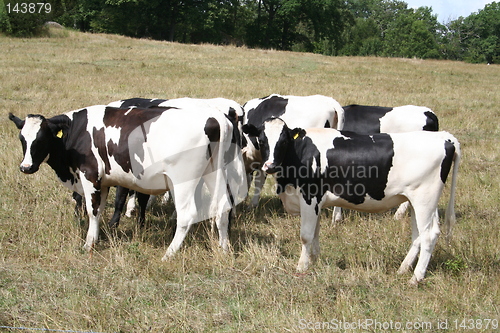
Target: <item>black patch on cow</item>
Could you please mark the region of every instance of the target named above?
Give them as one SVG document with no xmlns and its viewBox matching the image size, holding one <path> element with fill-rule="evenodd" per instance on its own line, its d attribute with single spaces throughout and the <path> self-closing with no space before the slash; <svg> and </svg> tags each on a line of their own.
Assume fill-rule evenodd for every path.
<svg viewBox="0 0 500 333">
<path fill-rule="evenodd" d="M 211 117 L 207 119 L 204 129 L 204 131 L 210 142 L 208 146 L 207 155 L 207 159 L 211 158 L 212 157 L 214 152 L 215 152 L 215 144 L 219 142 L 220 141 L 221 131 L 220 124 L 215 118 Z"/>
<path fill-rule="evenodd" d="M 443 183 L 445 183 L 447 179 L 447 177 L 450 171 L 452 164 L 455 152 L 455 147 L 454 145 L 451 141 L 447 140 L 444 142 L 445 156 L 441 164 L 441 166 L 440 177 Z"/>
<path fill-rule="evenodd" d="M 330 191 L 340 197 L 353 204 L 360 204 L 364 202 L 367 195 L 376 200 L 382 200 L 385 195 L 384 193 L 388 178 L 389 172 L 393 164 L 394 151 L 392 138 L 387 134 L 363 135 L 341 132 L 348 138 L 337 137 L 333 142 L 333 148 L 327 151 L 328 167 L 326 173 L 327 179 L 331 181 L 331 186 Z"/>
<path fill-rule="evenodd" d="M 221 130 L 219 122 L 215 119 L 215 118 L 211 117 L 207 119 L 204 129 L 205 134 L 206 134 L 209 139 L 210 142 L 217 142 L 220 140 L 220 136 Z"/>
<path fill-rule="evenodd" d="M 343 130 L 361 133 L 371 134 L 380 133 L 380 119 L 394 109 L 390 107 L 355 105 L 343 106 L 344 112 L 344 125 Z"/>
<path fill-rule="evenodd" d="M 254 146 L 256 150 L 260 150 L 260 146 L 258 141 L 256 137 L 249 137 L 250 140 Z"/>
<path fill-rule="evenodd" d="M 288 143 L 287 147 L 284 152 L 282 164 L 276 167 L 277 171 L 276 175 L 277 183 L 277 194 L 284 192 L 287 185 L 292 185 L 297 188 L 301 189 L 302 196 L 309 205 L 312 203 L 312 198 L 317 197 L 319 202 L 327 189 L 321 186 L 324 181 L 319 173 L 321 168 L 320 153 L 316 146 L 309 137 L 293 139 L 291 137 L 286 139 Z M 313 172 L 313 164 L 319 166 Z M 315 209 L 317 214 L 319 211 L 319 207 L 316 205 Z M 275 162 L 280 163 L 276 159 Z M 283 132 L 281 136 L 283 139 Z"/>
<path fill-rule="evenodd" d="M 331 128 L 331 124 L 330 124 L 329 120 L 327 120 L 324 126 L 326 128 Z"/>
<path fill-rule="evenodd" d="M 106 146 L 101 146 L 102 142 L 95 143 L 101 157 L 107 147 L 107 152 L 108 156 L 112 156 L 125 172 L 131 171 L 131 163 L 129 145 L 129 137 L 133 132 L 139 136 L 134 141 L 147 142 L 147 137 L 146 135 L 149 131 L 149 127 L 155 118 L 159 117 L 164 112 L 170 109 L 177 109 L 170 107 L 165 107 L 141 109 L 141 108 L 124 109 L 111 107 L 106 107 L 103 120 L 105 127 L 113 127 L 120 128 L 120 138 L 118 143 L 109 140 Z M 134 148 L 134 154 L 143 160 L 146 153 L 142 150 L 143 144 L 137 144 Z"/>
<path fill-rule="evenodd" d="M 256 126 L 257 127 L 261 126 L 264 122 L 266 120 L 270 118 L 277 118 L 284 114 L 289 100 L 279 96 L 273 96 L 264 100 L 255 108 L 248 111 L 248 123 Z"/>
<path fill-rule="evenodd" d="M 226 119 L 228 119 L 232 124 L 232 129 L 231 142 L 232 146 L 229 150 L 225 151 L 224 156 L 225 165 L 232 162 L 236 158 L 236 154 L 241 150 L 242 146 L 242 137 L 238 125 L 238 118 L 235 111 L 234 114 L 235 118 L 230 115 L 225 115 Z M 232 107 L 231 110 L 235 110 Z"/>
<path fill-rule="evenodd" d="M 143 109 L 151 108 L 155 108 L 159 106 L 162 103 L 168 100 L 164 99 L 157 99 L 151 100 L 153 99 L 137 98 L 130 98 L 132 99 L 121 100 L 122 104 L 118 107 L 121 108 L 126 108 L 135 107 Z"/>
<path fill-rule="evenodd" d="M 97 161 L 91 150 L 92 144 L 92 140 L 90 134 L 87 130 L 88 118 L 88 113 L 86 108 L 79 111 L 74 112 L 71 119 L 65 115 L 56 116 L 48 120 L 51 123 L 63 127 L 67 127 L 67 131 L 63 129 L 64 134 L 62 140 L 54 139 L 54 146 L 51 150 L 50 158 L 47 162 L 54 170 L 62 182 L 70 181 L 73 185 L 76 181 L 73 174 L 78 170 L 82 171 L 87 179 L 95 184 L 98 180 L 97 168 Z"/>
<path fill-rule="evenodd" d="M 257 107 L 252 109 L 248 111 L 247 123 L 255 126 L 256 127 L 260 127 L 264 122 L 266 120 L 270 118 L 277 118 L 284 114 L 289 100 L 279 96 L 264 97 L 263 100 Z M 257 138 L 251 137 L 250 139 L 257 150 L 260 150 L 260 147 Z"/>
<path fill-rule="evenodd" d="M 424 112 L 424 113 L 427 118 L 426 119 L 426 124 L 423 128 L 424 131 L 438 131 L 439 129 L 439 125 L 437 116 L 432 112 L 428 111 Z"/>
</svg>

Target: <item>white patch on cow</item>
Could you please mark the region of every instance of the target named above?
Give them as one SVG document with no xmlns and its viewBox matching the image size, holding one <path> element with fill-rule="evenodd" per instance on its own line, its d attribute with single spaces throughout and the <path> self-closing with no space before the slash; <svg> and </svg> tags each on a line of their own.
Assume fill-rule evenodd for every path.
<svg viewBox="0 0 500 333">
<path fill-rule="evenodd" d="M 295 216 L 300 214 L 300 195 L 301 197 L 300 189 L 290 185 L 286 185 L 284 190 L 279 196 L 287 213 Z"/>
<path fill-rule="evenodd" d="M 123 102 L 123 100 L 118 100 L 120 101 L 115 101 L 108 104 L 109 107 L 119 108 Z"/>
<path fill-rule="evenodd" d="M 124 113 L 125 116 L 129 114 L 132 110 L 136 108 L 135 106 L 131 107 Z"/>
<path fill-rule="evenodd" d="M 41 129 L 42 119 L 37 117 L 27 117 L 24 125 L 21 131 L 21 134 L 24 138 L 26 142 L 26 150 L 23 161 L 21 162 L 21 166 L 30 167 L 33 163 L 31 151 L 31 147 L 33 142 L 36 138 L 38 133 Z"/>
<path fill-rule="evenodd" d="M 281 119 L 277 118 L 273 120 L 266 122 L 264 131 L 265 131 L 269 146 L 270 150 L 270 155 L 268 160 L 264 162 L 264 169 L 268 165 L 274 162 L 274 150 L 284 128 L 285 124 Z"/>
<path fill-rule="evenodd" d="M 116 144 L 118 144 L 120 139 L 121 133 L 121 128 L 117 127 L 108 127 L 105 132 L 106 134 L 106 142 L 111 141 Z"/>
<path fill-rule="evenodd" d="M 429 108 L 421 106 L 408 105 L 404 106 L 396 107 L 391 111 L 387 113 L 387 114 L 380 118 L 380 133 L 397 133 L 417 131 L 422 131 L 424 126 L 426 125 L 427 118 L 425 114 L 426 111 L 432 112 Z"/>
</svg>

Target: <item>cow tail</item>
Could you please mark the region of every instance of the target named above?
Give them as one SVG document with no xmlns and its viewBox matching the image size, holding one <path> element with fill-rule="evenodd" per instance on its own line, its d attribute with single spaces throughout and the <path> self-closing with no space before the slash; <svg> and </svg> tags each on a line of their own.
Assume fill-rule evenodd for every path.
<svg viewBox="0 0 500 333">
<path fill-rule="evenodd" d="M 344 110 L 342 106 L 336 101 L 335 102 L 334 108 L 335 110 L 337 120 L 336 124 L 336 129 L 340 131 L 341 130 L 343 129 L 345 120 L 344 117 Z M 335 124 L 335 122 L 331 123 L 334 124 Z"/>
<path fill-rule="evenodd" d="M 455 151 L 453 159 L 453 165 L 452 178 L 451 183 L 450 196 L 447 209 L 445 215 L 445 222 L 446 240 L 449 246 L 452 236 L 452 231 L 453 227 L 456 222 L 456 218 L 454 206 L 457 180 L 459 166 L 461 157 L 460 144 L 457 139 L 452 136 L 450 139 L 455 147 Z"/>
<path fill-rule="evenodd" d="M 229 123 L 226 118 L 223 116 L 218 118 L 220 123 L 220 141 L 218 147 L 216 165 L 216 184 L 214 196 L 216 205 L 213 207 L 216 218 L 220 218 L 225 211 L 232 208 L 227 204 L 230 204 L 227 195 L 227 179 L 225 161 L 225 153 L 228 149 L 231 143 L 231 132 L 229 127 Z"/>
</svg>

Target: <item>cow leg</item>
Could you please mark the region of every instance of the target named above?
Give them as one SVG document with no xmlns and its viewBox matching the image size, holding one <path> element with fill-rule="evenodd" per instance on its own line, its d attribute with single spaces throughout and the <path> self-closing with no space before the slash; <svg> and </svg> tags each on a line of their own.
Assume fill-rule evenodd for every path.
<svg viewBox="0 0 500 333">
<path fill-rule="evenodd" d="M 405 201 L 407 202 L 402 203 L 398 208 L 394 216 L 395 221 L 396 220 L 399 220 L 403 218 L 404 215 L 407 210 L 409 205 L 409 201 Z"/>
<path fill-rule="evenodd" d="M 397 272 L 398 274 L 402 274 L 406 273 L 410 271 L 412 265 L 416 259 L 420 250 L 420 241 L 419 234 L 415 212 L 412 206 L 410 206 L 411 214 L 412 238 L 412 244 L 409 251 Z"/>
<path fill-rule="evenodd" d="M 266 173 L 261 170 L 257 170 L 255 171 L 256 175 L 254 175 L 254 192 L 250 205 L 251 208 L 254 208 L 258 206 L 260 197 L 266 178 Z"/>
<path fill-rule="evenodd" d="M 89 181 L 87 185 L 91 184 L 91 188 L 84 185 L 85 198 L 86 202 L 87 210 L 89 218 L 89 226 L 85 244 L 84 244 L 83 248 L 88 251 L 91 251 L 94 245 L 97 243 L 99 234 L 99 221 L 102 213 L 105 207 L 106 203 L 107 196 L 109 191 L 109 187 L 102 187 L 99 189 L 95 187 Z"/>
<path fill-rule="evenodd" d="M 417 284 L 423 280 L 429 262 L 440 232 L 439 227 L 438 209 L 437 208 L 430 210 L 423 206 L 420 212 L 418 208 L 415 208 L 417 223 L 419 229 L 420 249 L 419 258 L 416 265 L 412 279 L 410 280 L 410 284 Z"/>
<path fill-rule="evenodd" d="M 145 215 L 148 204 L 149 198 L 150 200 L 150 195 L 138 192 L 136 192 L 137 201 L 138 201 L 139 212 L 137 220 L 138 224 L 141 228 L 143 228 L 145 224 Z"/>
<path fill-rule="evenodd" d="M 210 216 L 212 219 L 212 232 L 214 228 L 213 223 L 217 226 L 219 238 L 219 246 L 225 251 L 227 251 L 229 247 L 229 219 L 233 208 L 233 203 L 230 199 L 230 190 L 224 174 L 221 169 L 215 171 L 208 174 L 203 177 L 204 182 L 212 196 L 212 201 L 210 205 Z"/>
<path fill-rule="evenodd" d="M 72 197 L 75 203 L 75 207 L 74 209 L 75 215 L 79 220 L 82 216 L 83 206 L 83 200 L 82 196 L 78 193 L 77 192 L 73 192 Z"/>
<path fill-rule="evenodd" d="M 334 224 L 341 221 L 342 219 L 342 211 L 341 207 L 339 207 L 335 206 L 333 210 L 332 221 Z"/>
<path fill-rule="evenodd" d="M 117 186 L 116 189 L 115 204 L 114 209 L 114 213 L 108 224 L 109 228 L 116 228 L 118 227 L 121 216 L 122 211 L 129 193 L 129 189 L 125 188 L 121 186 Z"/>
<path fill-rule="evenodd" d="M 229 217 L 231 212 L 229 211 L 225 211 L 220 216 L 216 218 L 216 223 L 218 231 L 219 239 L 219 245 L 222 249 L 223 251 L 227 251 L 229 248 L 229 232 L 228 234 L 229 226 Z"/>
<path fill-rule="evenodd" d="M 136 198 L 137 196 L 135 191 L 128 191 L 129 195 L 129 200 L 127 201 L 127 205 L 125 215 L 127 217 L 132 217 L 132 215 L 136 208 Z"/>
<path fill-rule="evenodd" d="M 170 192 L 168 191 L 162 196 L 161 200 L 161 204 L 166 205 L 171 197 Z"/>
<path fill-rule="evenodd" d="M 173 257 L 180 248 L 191 226 L 199 220 L 197 220 L 198 214 L 195 199 L 193 195 L 198 182 L 194 180 L 187 182 L 174 186 L 169 186 L 172 190 L 176 212 L 178 212 L 177 217 L 177 222 L 174 237 L 165 254 L 162 259 L 162 261 L 166 261 Z"/>
<path fill-rule="evenodd" d="M 301 221 L 301 228 L 300 235 L 302 243 L 302 252 L 297 267 L 297 271 L 302 272 L 308 269 L 309 265 L 316 260 L 319 255 L 320 250 L 319 241 L 319 213 L 320 207 L 316 213 L 316 207 L 317 199 L 312 200 L 311 204 L 307 204 L 301 195 L 300 203 Z"/>
</svg>

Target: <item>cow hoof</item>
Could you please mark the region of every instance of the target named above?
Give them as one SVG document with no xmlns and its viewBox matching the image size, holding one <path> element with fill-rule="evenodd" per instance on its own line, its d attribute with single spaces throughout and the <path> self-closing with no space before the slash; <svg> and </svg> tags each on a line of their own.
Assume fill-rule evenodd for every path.
<svg viewBox="0 0 500 333">
<path fill-rule="evenodd" d="M 410 270 L 410 266 L 402 266 L 398 269 L 397 273 L 398 275 L 402 275 L 408 273 Z"/>
<path fill-rule="evenodd" d="M 408 281 L 408 285 L 413 286 L 418 286 L 419 284 L 422 280 L 418 280 L 414 274 L 411 279 Z"/>
<path fill-rule="evenodd" d="M 174 257 L 175 253 L 170 253 L 167 249 L 167 253 L 163 256 L 161 260 L 164 262 L 168 261 L 172 259 Z"/>
<path fill-rule="evenodd" d="M 83 250 L 88 252 L 92 251 L 93 245 L 94 244 L 85 243 L 83 247 Z"/>
<path fill-rule="evenodd" d="M 296 269 L 297 273 L 302 273 L 308 270 L 308 268 L 309 264 L 307 263 L 299 262 Z"/>
<path fill-rule="evenodd" d="M 403 219 L 405 214 L 405 212 L 401 213 L 398 211 L 397 211 L 394 216 L 394 219 L 397 221 L 399 221 Z"/>
</svg>

